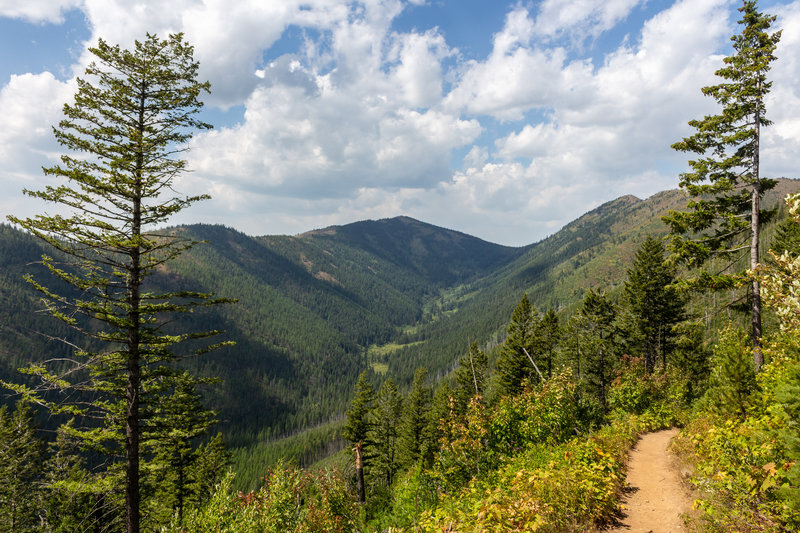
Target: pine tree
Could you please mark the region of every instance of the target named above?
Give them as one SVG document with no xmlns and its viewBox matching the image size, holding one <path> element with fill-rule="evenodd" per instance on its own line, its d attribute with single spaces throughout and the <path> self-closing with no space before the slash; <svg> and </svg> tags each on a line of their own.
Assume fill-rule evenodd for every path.
<svg viewBox="0 0 800 533">
<path fill-rule="evenodd" d="M 698 159 L 688 161 L 692 171 L 681 174 L 680 186 L 691 196 L 688 212 L 671 212 L 664 220 L 672 230 L 672 250 L 690 266 L 699 266 L 712 257 L 721 257 L 727 264 L 717 273 L 703 272 L 696 281 L 698 287 L 717 289 L 734 287 L 736 277 L 728 271 L 749 252 L 749 267 L 754 270 L 759 263 L 759 244 L 761 227 L 773 213 L 760 209 L 760 202 L 764 193 L 774 187 L 776 182 L 760 176 L 760 148 L 761 128 L 772 124 L 765 116 L 764 98 L 772 88 L 767 76 L 781 32 L 767 33 L 775 17 L 759 13 L 755 0 L 745 0 L 739 10 L 742 14 L 740 33 L 732 37 L 734 53 L 723 60 L 726 65 L 715 73 L 725 82 L 702 89 L 703 93 L 715 99 L 722 108 L 721 113 L 690 121 L 696 133 L 671 146 L 677 151 L 698 153 Z M 758 372 L 763 362 L 761 347 L 761 298 L 759 280 L 753 277 L 749 292 L 755 367 Z"/>
<path fill-rule="evenodd" d="M 431 402 L 431 389 L 426 385 L 427 377 L 427 370 L 421 367 L 416 370 L 411 388 L 404 402 L 403 409 L 403 415 L 400 428 L 400 446 L 401 464 L 407 467 L 418 462 L 422 456 L 429 411 Z"/>
<path fill-rule="evenodd" d="M 178 355 L 174 351 L 176 343 L 209 337 L 219 332 L 182 332 L 163 327 L 178 314 L 222 302 L 200 292 L 160 292 L 144 282 L 160 268 L 195 243 L 172 232 L 158 230 L 171 216 L 207 196 L 167 197 L 175 178 L 185 170 L 186 162 L 180 158 L 194 130 L 211 128 L 195 117 L 203 105 L 199 97 L 210 85 L 197 81 L 198 63 L 193 60 L 193 50 L 178 33 L 163 40 L 148 34 L 144 42 L 137 42 L 131 51 L 99 41 L 90 51 L 96 59 L 86 70 L 86 78 L 77 80 L 78 89 L 73 103 L 63 106 L 64 118 L 54 130 L 56 140 L 75 155 L 61 155 L 61 164 L 45 169 L 45 173 L 65 179 L 67 184 L 46 187 L 43 191 L 24 191 L 29 195 L 59 205 L 67 214 L 10 220 L 58 249 L 58 260 L 45 256 L 42 262 L 57 281 L 48 286 L 28 276 L 30 283 L 45 296 L 49 313 L 86 336 L 86 346 L 76 348 L 71 365 L 62 360 L 34 364 L 27 369 L 44 383 L 37 391 L 18 386 L 17 390 L 48 406 L 52 410 L 101 421 L 103 425 L 83 428 L 84 444 L 97 453 L 123 458 L 126 529 L 130 533 L 140 530 L 140 449 L 151 407 L 165 388 L 158 383 L 169 379 Z M 64 396 L 77 399 L 72 405 L 49 402 L 35 393 L 47 390 L 71 391 Z M 201 347 L 194 341 L 185 347 L 185 355 L 197 355 L 220 345 Z M 60 281 L 76 290 L 60 290 Z"/>
<path fill-rule="evenodd" d="M 793 256 L 800 256 L 800 223 L 792 217 L 788 216 L 777 225 L 775 238 L 770 248 L 778 255 L 787 252 Z"/>
<path fill-rule="evenodd" d="M 193 499 L 192 490 L 194 467 L 201 452 L 194 447 L 194 441 L 206 433 L 209 428 L 215 421 L 215 414 L 203 407 L 201 399 L 196 390 L 196 380 L 186 372 L 175 378 L 170 396 L 163 396 L 150 421 L 153 431 L 150 432 L 151 438 L 143 444 L 143 449 L 149 451 L 154 457 L 153 461 L 146 466 L 151 470 L 150 480 L 154 492 L 152 516 L 159 522 L 167 522 L 176 512 L 178 524 L 182 524 L 185 505 Z"/>
<path fill-rule="evenodd" d="M 192 498 L 191 503 L 195 504 L 198 508 L 203 506 L 213 495 L 217 486 L 223 479 L 228 469 L 231 459 L 231 455 L 226 446 L 220 432 L 215 437 L 197 448 L 196 457 L 193 466 L 193 471 L 190 477 Z"/>
<path fill-rule="evenodd" d="M 747 337 L 746 333 L 729 325 L 721 334 L 712 359 L 712 371 L 707 395 L 714 410 L 728 416 L 737 416 L 744 419 L 747 415 L 751 397 L 755 391 L 757 386 L 754 368 L 750 361 L 750 351 L 747 346 Z"/>
<path fill-rule="evenodd" d="M 560 326 L 558 317 L 554 309 L 550 308 L 543 315 L 539 324 L 538 339 L 538 348 L 539 358 L 546 369 L 546 374 L 548 379 L 552 377 L 553 373 L 554 359 L 555 350 L 559 343 L 562 335 L 562 331 Z"/>
<path fill-rule="evenodd" d="M 5 406 L 0 406 L 0 522 L 2 530 L 12 532 L 32 531 L 40 524 L 39 515 L 44 506 L 42 486 L 43 479 L 44 444 L 37 436 L 30 407 L 24 402 L 18 402 L 12 415 Z"/>
<path fill-rule="evenodd" d="M 660 241 L 649 235 L 636 252 L 632 266 L 627 272 L 627 279 L 624 286 L 626 300 L 634 319 L 633 324 L 637 338 L 641 339 L 641 349 L 644 356 L 646 373 L 652 372 L 660 358 L 662 366 L 666 366 L 666 356 L 674 347 L 675 335 L 672 328 L 684 318 L 684 299 L 674 286 L 676 279 L 675 267 L 665 262 L 664 247 Z"/>
<path fill-rule="evenodd" d="M 399 467 L 398 454 L 398 433 L 402 414 L 403 400 L 396 386 L 391 379 L 385 379 L 378 392 L 373 412 L 373 420 L 371 440 L 374 444 L 374 455 L 373 468 L 377 475 L 383 475 L 387 487 L 391 486 L 393 478 Z"/>
<path fill-rule="evenodd" d="M 445 434 L 443 424 L 446 424 L 455 408 L 456 401 L 454 397 L 453 391 L 447 382 L 440 385 L 433 395 L 427 414 L 427 423 L 424 432 L 421 454 L 423 467 L 430 468 L 433 464 L 435 456 L 441 449 L 441 442 Z"/>
<path fill-rule="evenodd" d="M 513 312 L 507 330 L 507 337 L 500 350 L 496 365 L 498 383 L 501 394 L 516 394 L 521 391 L 525 380 L 534 379 L 537 374 L 528 356 L 536 352 L 535 347 L 536 340 L 535 333 L 539 320 L 537 314 L 531 305 L 525 293 Z"/>
<path fill-rule="evenodd" d="M 604 412 L 607 408 L 606 395 L 612 380 L 619 356 L 618 349 L 618 329 L 616 323 L 617 312 L 615 306 L 604 294 L 596 292 L 590 289 L 583 300 L 582 307 L 576 315 L 575 328 L 577 333 L 581 359 L 582 379 L 589 393 L 595 397 Z"/>
<path fill-rule="evenodd" d="M 483 397 L 488 380 L 488 359 L 485 353 L 478 346 L 476 340 L 470 346 L 466 354 L 459 359 L 459 365 L 455 371 L 456 385 L 453 395 L 456 401 L 456 409 L 459 414 L 465 414 L 470 399 L 476 396 Z"/>
<path fill-rule="evenodd" d="M 366 492 L 364 476 L 365 462 L 368 449 L 372 444 L 370 439 L 372 426 L 370 415 L 375 397 L 374 386 L 369 382 L 366 370 L 360 374 L 355 387 L 354 396 L 346 413 L 347 420 L 342 435 L 354 445 L 356 469 L 356 478 L 358 497 L 361 504 L 366 503 Z"/>
<path fill-rule="evenodd" d="M 80 454 L 78 441 L 71 437 L 74 420 L 70 420 L 58 429 L 55 442 L 50 443 L 51 452 L 46 462 L 45 484 L 47 489 L 46 514 L 47 530 L 56 533 L 71 533 L 75 531 L 99 531 L 115 529 L 113 522 L 115 514 L 106 515 L 106 509 L 96 506 L 102 499 L 101 494 L 96 491 L 89 472 L 85 468 L 85 458 Z"/>
</svg>

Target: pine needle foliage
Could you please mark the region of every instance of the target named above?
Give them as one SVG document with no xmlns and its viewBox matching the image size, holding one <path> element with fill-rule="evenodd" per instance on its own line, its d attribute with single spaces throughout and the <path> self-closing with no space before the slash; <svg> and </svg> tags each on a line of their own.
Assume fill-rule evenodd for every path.
<svg viewBox="0 0 800 533">
<path fill-rule="evenodd" d="M 767 32 L 777 17 L 761 14 L 754 0 L 745 0 L 739 10 L 742 14 L 740 33 L 731 37 L 734 53 L 723 59 L 725 65 L 715 73 L 725 81 L 702 89 L 704 95 L 712 97 L 721 107 L 721 113 L 688 122 L 697 132 L 672 145 L 675 150 L 697 154 L 698 158 L 689 161 L 690 170 L 680 175 L 680 187 L 690 195 L 689 212 L 672 211 L 664 219 L 672 234 L 671 250 L 690 267 L 699 267 L 712 257 L 725 257 L 721 271 L 702 271 L 692 285 L 697 288 L 714 289 L 732 288 L 743 272 L 735 272 L 735 266 L 749 256 L 749 267 L 754 268 L 759 264 L 759 244 L 761 227 L 775 212 L 761 209 L 760 202 L 765 192 L 775 187 L 776 181 L 760 176 L 760 148 L 761 128 L 772 124 L 766 117 L 764 99 L 773 84 L 766 77 L 782 32 Z M 763 362 L 760 346 L 761 330 L 761 302 L 759 282 L 753 278 L 749 291 L 755 364 L 758 370 Z"/>
<path fill-rule="evenodd" d="M 11 386 L 56 413 L 74 416 L 88 422 L 72 429 L 85 449 L 112 457 L 113 465 L 123 458 L 126 527 L 128 532 L 139 531 L 141 445 L 158 427 L 150 423 L 160 399 L 170 394 L 179 371 L 174 363 L 183 356 L 198 355 L 228 343 L 207 344 L 196 341 L 221 333 L 217 331 L 179 332 L 168 324 L 182 313 L 228 301 L 195 291 L 159 291 L 145 282 L 195 242 L 158 229 L 173 215 L 208 196 L 179 196 L 172 190 L 173 182 L 187 167 L 182 156 L 194 131 L 212 127 L 196 117 L 202 107 L 201 94 L 209 91 L 209 83 L 197 81 L 198 64 L 193 58 L 193 49 L 178 33 L 162 40 L 151 34 L 128 51 L 100 40 L 90 51 L 95 59 L 86 69 L 86 78 L 78 78 L 74 101 L 63 106 L 64 119 L 53 129 L 56 140 L 67 150 L 59 164 L 43 169 L 46 175 L 64 179 L 66 183 L 24 193 L 57 206 L 58 214 L 21 219 L 12 216 L 8 219 L 51 245 L 57 252 L 41 260 L 56 280 L 48 283 L 30 277 L 26 278 L 41 294 L 48 313 L 83 334 L 86 344 L 75 347 L 71 358 L 32 364 L 25 371 L 41 381 L 38 387 Z"/>
</svg>

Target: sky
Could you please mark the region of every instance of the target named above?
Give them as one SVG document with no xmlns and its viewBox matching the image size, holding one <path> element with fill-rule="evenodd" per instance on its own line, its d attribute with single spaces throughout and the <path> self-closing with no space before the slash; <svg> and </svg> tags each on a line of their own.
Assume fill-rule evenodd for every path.
<svg viewBox="0 0 800 533">
<path fill-rule="evenodd" d="M 213 197 L 178 214 L 171 222 L 224 224 L 251 235 L 293 234 L 337 224 L 405 215 L 501 244 L 518 246 L 537 242 L 598 205 L 628 193 L 643 198 L 676 186 L 689 156 L 670 149 L 670 145 L 693 132 L 686 122 L 720 110 L 700 89 L 713 83 L 737 27 L 739 1 L 726 0 L 243 0 L 0 0 L 0 218 L 52 212 L 53 207 L 23 195 L 21 190 L 59 184 L 40 170 L 57 162 L 61 149 L 51 133 L 92 56 L 86 50 L 100 39 L 126 47 L 150 33 L 184 32 L 200 64 L 200 78 L 211 82 L 202 117 L 215 129 L 194 134 L 187 157 L 190 171 L 177 178 L 173 187 L 182 194 L 208 193 Z M 796 163 L 800 148 L 800 1 L 763 0 L 760 9 L 775 16 L 783 34 L 770 75 L 773 85 L 766 106 L 773 125 L 762 132 L 762 174 L 772 177 L 800 177 Z"/>
</svg>

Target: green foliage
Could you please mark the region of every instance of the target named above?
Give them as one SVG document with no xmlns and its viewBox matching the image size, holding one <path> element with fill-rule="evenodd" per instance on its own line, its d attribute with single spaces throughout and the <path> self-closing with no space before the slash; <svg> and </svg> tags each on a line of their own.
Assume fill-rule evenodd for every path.
<svg viewBox="0 0 800 533">
<path fill-rule="evenodd" d="M 432 399 L 431 390 L 426 384 L 427 378 L 427 370 L 421 367 L 416 371 L 412 385 L 403 405 L 403 414 L 399 432 L 399 447 L 401 464 L 407 467 L 417 463 L 423 456 L 427 434 L 426 430 L 428 426 L 428 413 Z"/>
<path fill-rule="evenodd" d="M 647 239 L 641 244 L 635 255 L 632 267 L 628 269 L 624 289 L 626 302 L 634 318 L 632 336 L 638 340 L 638 351 L 644 356 L 645 370 L 652 373 L 658 363 L 666 367 L 667 356 L 673 351 L 676 335 L 672 328 L 684 318 L 685 297 L 677 291 L 674 285 L 676 281 L 676 268 L 665 261 L 663 244 L 649 234 Z"/>
<path fill-rule="evenodd" d="M 133 50 L 123 50 L 102 40 L 90 50 L 95 60 L 87 67 L 85 79 L 78 78 L 74 102 L 63 107 L 64 118 L 53 131 L 57 141 L 72 153 L 61 155 L 61 163 L 43 171 L 66 180 L 64 184 L 24 193 L 58 205 L 68 213 L 56 216 L 40 215 L 28 219 L 8 218 L 58 251 L 58 258 L 42 255 L 42 262 L 52 277 L 47 285 L 28 275 L 27 281 L 42 294 L 47 313 L 84 336 L 70 358 L 55 357 L 28 365 L 24 371 L 40 381 L 35 388 L 4 383 L 21 394 L 48 407 L 51 412 L 99 422 L 68 428 L 87 450 L 110 457 L 103 480 L 110 501 L 116 484 L 125 488 L 126 530 L 136 533 L 140 528 L 141 487 L 146 484 L 142 444 L 159 436 L 158 407 L 178 381 L 193 380 L 174 366 L 180 357 L 208 352 L 226 343 L 204 346 L 197 341 L 220 333 L 214 329 L 205 331 L 172 329 L 177 315 L 226 301 L 201 292 L 171 288 L 163 292 L 145 282 L 196 242 L 158 230 L 171 216 L 207 196 L 163 198 L 187 164 L 180 156 L 195 130 L 212 127 L 196 118 L 202 107 L 201 92 L 208 92 L 209 84 L 196 81 L 199 65 L 193 58 L 193 50 L 178 33 L 163 40 L 148 34 L 144 42 L 136 42 Z"/>
<path fill-rule="evenodd" d="M 40 522 L 39 514 L 44 505 L 44 494 L 40 482 L 44 466 L 44 443 L 36 436 L 30 407 L 25 402 L 20 402 L 13 413 L 9 413 L 6 406 L 0 406 L 0 531 L 17 532 L 39 531 Z"/>
<path fill-rule="evenodd" d="M 373 466 L 373 476 L 378 479 L 384 479 L 387 487 L 391 486 L 395 475 L 399 468 L 398 445 L 399 427 L 402 415 L 403 399 L 391 379 L 386 379 L 381 386 L 376 398 L 372 415 L 373 420 L 370 441 L 374 443 Z"/>
<path fill-rule="evenodd" d="M 651 431 L 673 427 L 684 423 L 691 398 L 689 391 L 689 381 L 682 371 L 673 366 L 669 366 L 656 373 L 647 373 L 643 361 L 636 359 L 624 358 L 609 393 L 608 400 L 612 419 L 621 419 L 627 416 L 634 415 L 641 429 Z"/>
<path fill-rule="evenodd" d="M 424 513 L 420 530 L 428 532 L 441 531 L 584 531 L 611 518 L 617 508 L 617 496 L 623 484 L 627 451 L 635 441 L 636 425 L 619 423 L 589 438 L 579 437 L 560 445 L 541 445 L 530 448 L 499 469 L 487 482 L 472 482 L 461 490 L 443 494 L 437 505 Z"/>
<path fill-rule="evenodd" d="M 538 340 L 536 349 L 538 357 L 543 363 L 544 368 L 541 369 L 548 379 L 553 375 L 555 352 L 563 333 L 559 323 L 558 316 L 552 306 L 543 315 L 539 323 Z"/>
<path fill-rule="evenodd" d="M 234 477 L 230 473 L 217 488 L 208 504 L 200 508 L 188 509 L 183 526 L 174 521 L 166 531 L 186 533 L 199 533 L 209 531 L 224 533 L 316 533 L 321 532 L 342 533 L 354 531 L 357 515 L 355 502 L 347 490 L 345 481 L 339 473 L 332 471 L 314 474 L 280 464 L 267 475 L 264 486 L 259 491 L 246 494 L 237 493 L 231 488 Z"/>
<path fill-rule="evenodd" d="M 538 314 L 532 307 L 525 293 L 513 312 L 506 331 L 507 337 L 501 348 L 496 365 L 496 373 L 500 394 L 515 394 L 522 390 L 525 380 L 537 379 L 537 374 L 528 356 L 537 352 L 534 348 L 536 341 L 536 331 L 539 320 Z"/>
<path fill-rule="evenodd" d="M 731 416 L 745 419 L 752 404 L 752 397 L 756 391 L 756 376 L 751 354 L 751 350 L 747 346 L 747 334 L 743 331 L 730 326 L 721 334 L 719 342 L 715 347 L 714 354 L 711 362 L 712 368 L 707 396 L 707 400 L 711 409 L 723 416 Z"/>
<path fill-rule="evenodd" d="M 760 203 L 765 192 L 775 187 L 776 181 L 760 176 L 760 148 L 761 128 L 772 124 L 766 119 L 764 99 L 773 84 L 766 77 L 782 32 L 767 33 L 776 17 L 759 13 L 755 0 L 744 0 L 741 9 L 740 32 L 732 37 L 734 53 L 723 59 L 725 65 L 715 73 L 723 82 L 702 89 L 704 94 L 713 97 L 722 108 L 721 113 L 690 121 L 689 125 L 696 129 L 696 133 L 672 145 L 675 150 L 698 154 L 697 159 L 688 161 L 691 171 L 681 174 L 680 186 L 690 194 L 689 211 L 681 212 L 673 211 L 664 219 L 672 234 L 671 247 L 676 256 L 691 267 L 699 267 L 713 256 L 726 257 L 727 265 L 716 271 L 702 270 L 691 285 L 707 289 L 732 288 L 743 272 L 734 273 L 732 269 L 749 250 L 749 268 L 756 268 L 759 263 L 760 229 L 775 213 L 761 208 Z M 757 371 L 763 363 L 760 347 L 761 329 L 761 306 L 759 280 L 753 279 L 748 290 L 752 324 L 753 355 Z"/>
<path fill-rule="evenodd" d="M 370 439 L 372 432 L 373 422 L 370 415 L 375 397 L 375 392 L 373 386 L 367 379 L 367 372 L 363 371 L 359 377 L 351 404 L 346 414 L 347 420 L 341 434 L 353 444 L 355 453 L 357 491 L 360 503 L 364 503 L 366 499 L 366 492 L 364 474 L 365 465 L 372 443 Z"/>
<path fill-rule="evenodd" d="M 484 351 L 479 348 L 475 340 L 470 346 L 466 354 L 461 357 L 455 372 L 456 387 L 452 394 L 456 401 L 456 410 L 460 413 L 465 413 L 470 399 L 476 396 L 483 396 L 489 379 L 488 370 L 488 359 Z"/>
<path fill-rule="evenodd" d="M 604 412 L 608 410 L 606 395 L 612 381 L 619 356 L 619 329 L 616 322 L 617 308 L 604 294 L 589 290 L 584 298 L 581 309 L 573 316 L 572 323 L 576 346 L 575 361 L 577 372 L 589 396 L 593 398 Z"/>
</svg>

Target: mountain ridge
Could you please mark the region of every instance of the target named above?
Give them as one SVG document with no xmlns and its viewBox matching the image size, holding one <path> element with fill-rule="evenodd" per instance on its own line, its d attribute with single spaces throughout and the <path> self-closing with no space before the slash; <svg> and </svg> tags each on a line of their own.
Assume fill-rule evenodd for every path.
<svg viewBox="0 0 800 533">
<path fill-rule="evenodd" d="M 589 289 L 617 291 L 638 245 L 649 234 L 662 235 L 667 231 L 660 219 L 667 211 L 684 208 L 687 198 L 680 190 L 669 190 L 641 199 L 628 194 L 596 207 L 544 239 L 522 247 L 503 246 L 404 216 L 332 226 L 291 236 L 250 236 L 226 226 L 199 224 L 177 226 L 167 230 L 208 242 L 180 256 L 151 281 L 156 284 L 186 287 L 240 300 L 238 304 L 195 314 L 179 326 L 192 329 L 225 329 L 238 344 L 189 363 L 199 374 L 223 377 L 223 385 L 204 391 L 209 402 L 220 412 L 227 441 L 246 456 L 258 444 L 342 416 L 357 375 L 366 368 L 377 383 L 384 373 L 406 388 L 417 366 L 426 366 L 433 377 L 445 376 L 473 340 L 488 348 L 501 341 L 509 315 L 524 291 L 541 312 L 550 307 L 567 314 Z M 2 223 L 0 229 L 0 379 L 20 379 L 14 369 L 31 360 L 63 348 L 31 332 L 52 332 L 69 335 L 38 311 L 37 297 L 21 278 L 45 249 L 33 237 Z M 800 182 L 784 179 L 765 201 L 774 205 L 786 192 L 798 190 Z"/>
</svg>

